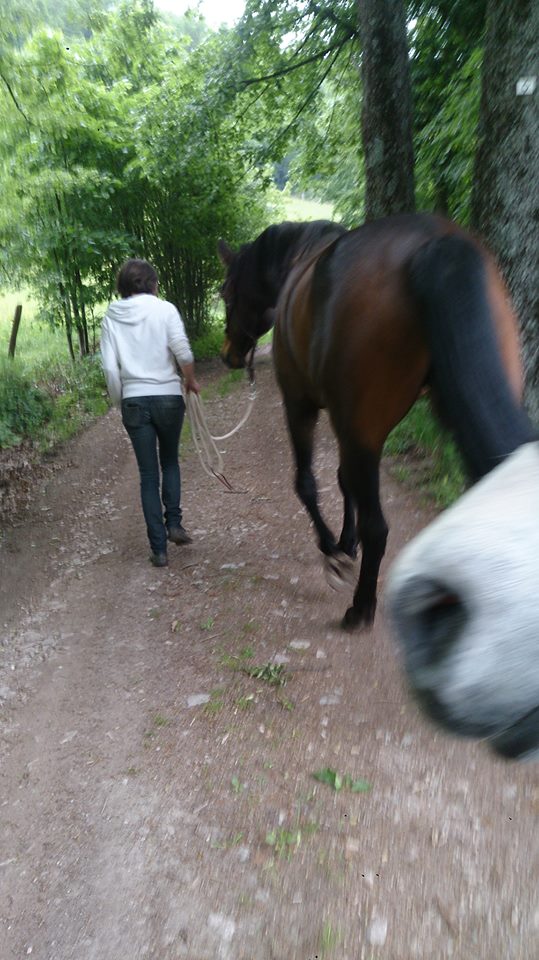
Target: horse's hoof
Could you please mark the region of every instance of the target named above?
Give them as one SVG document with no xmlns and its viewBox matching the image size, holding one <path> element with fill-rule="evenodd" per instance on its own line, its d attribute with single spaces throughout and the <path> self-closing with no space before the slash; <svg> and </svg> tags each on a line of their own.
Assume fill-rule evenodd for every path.
<svg viewBox="0 0 539 960">
<path fill-rule="evenodd" d="M 324 569 L 327 582 L 330 587 L 337 591 L 343 590 L 355 585 L 357 577 L 354 568 L 353 562 L 350 557 L 343 553 L 328 555 L 324 556 Z"/>
<path fill-rule="evenodd" d="M 373 618 L 365 616 L 362 612 L 352 605 L 347 610 L 341 623 L 342 629 L 348 632 L 351 632 L 359 628 L 369 628 L 372 626 Z"/>
<path fill-rule="evenodd" d="M 360 622 L 360 617 L 357 610 L 352 606 L 347 609 L 347 610 L 342 620 L 341 625 L 342 629 L 350 632 L 356 629 Z"/>
<path fill-rule="evenodd" d="M 339 542 L 338 547 L 340 551 L 353 560 L 356 560 L 358 555 L 358 546 L 355 542 L 351 544 L 347 543 Z"/>
</svg>

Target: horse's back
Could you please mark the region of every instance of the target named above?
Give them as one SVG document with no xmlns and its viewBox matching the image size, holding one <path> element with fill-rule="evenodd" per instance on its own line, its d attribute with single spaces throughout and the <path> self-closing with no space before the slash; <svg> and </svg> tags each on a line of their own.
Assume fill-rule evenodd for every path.
<svg viewBox="0 0 539 960">
<path fill-rule="evenodd" d="M 364 225 L 339 237 L 318 259 L 307 281 L 303 281 L 280 323 L 288 326 L 288 339 L 296 345 L 296 368 L 313 386 L 320 403 L 328 407 L 338 434 L 355 430 L 368 448 L 379 452 L 388 433 L 406 413 L 431 375 L 433 331 L 425 324 L 425 313 L 414 278 L 414 266 L 427 250 L 433 265 L 429 281 L 446 325 L 451 323 L 459 291 L 451 288 L 450 276 L 453 259 L 469 259 L 468 279 L 476 281 L 481 290 L 488 323 L 494 331 L 505 374 L 517 394 L 521 373 L 517 324 L 501 280 L 491 260 L 480 244 L 456 224 L 434 215 L 416 214 L 390 217 Z M 462 333 L 462 342 L 474 343 L 473 336 L 469 337 L 478 307 L 474 301 Z"/>
<path fill-rule="evenodd" d="M 409 289 L 406 268 L 413 254 L 433 237 L 442 232 L 442 223 L 433 217 L 404 215 L 373 222 L 349 232 L 317 264 L 312 283 L 309 367 L 311 378 L 323 386 L 324 396 L 337 428 L 348 422 L 353 408 L 356 428 L 360 429 L 365 444 L 373 449 L 379 448 L 388 432 L 412 405 L 427 377 L 429 365 L 429 351 L 418 320 L 416 305 Z"/>
</svg>

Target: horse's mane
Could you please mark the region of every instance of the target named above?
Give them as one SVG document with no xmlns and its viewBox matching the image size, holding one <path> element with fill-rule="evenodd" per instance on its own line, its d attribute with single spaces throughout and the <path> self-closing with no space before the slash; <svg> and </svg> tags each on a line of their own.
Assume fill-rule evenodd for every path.
<svg viewBox="0 0 539 960">
<path fill-rule="evenodd" d="M 341 225 L 327 220 L 320 220 L 309 222 L 292 222 L 288 221 L 269 226 L 253 241 L 242 246 L 231 264 L 228 281 L 237 290 L 241 284 L 241 295 L 252 301 L 274 301 L 285 279 L 293 261 L 300 251 L 302 256 L 313 250 L 320 240 L 331 233 L 338 235 L 347 231 Z"/>
</svg>

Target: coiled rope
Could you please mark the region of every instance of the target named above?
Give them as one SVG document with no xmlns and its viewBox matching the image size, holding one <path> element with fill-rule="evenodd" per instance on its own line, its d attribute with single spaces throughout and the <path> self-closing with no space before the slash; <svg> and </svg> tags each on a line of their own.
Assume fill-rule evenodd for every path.
<svg viewBox="0 0 539 960">
<path fill-rule="evenodd" d="M 256 395 L 254 381 L 251 381 L 247 410 L 236 426 L 231 430 L 223 435 L 215 436 L 210 433 L 202 399 L 200 395 L 190 392 L 186 394 L 186 406 L 191 428 L 193 441 L 203 469 L 207 475 L 212 476 L 219 480 L 229 492 L 236 492 L 223 473 L 223 458 L 216 444 L 233 436 L 247 421 L 251 413 Z"/>
</svg>

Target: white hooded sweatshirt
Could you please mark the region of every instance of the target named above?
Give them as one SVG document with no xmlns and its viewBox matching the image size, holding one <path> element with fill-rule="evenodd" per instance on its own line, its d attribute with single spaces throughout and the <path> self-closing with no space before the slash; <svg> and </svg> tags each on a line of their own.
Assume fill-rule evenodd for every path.
<svg viewBox="0 0 539 960">
<path fill-rule="evenodd" d="M 182 319 L 175 306 L 150 294 L 138 294 L 111 303 L 103 320 L 100 345 L 103 367 L 110 396 L 115 405 L 119 406 L 122 399 L 138 396 L 182 395 L 181 383 L 176 363 L 183 365 L 193 362 L 193 356 Z"/>
</svg>

